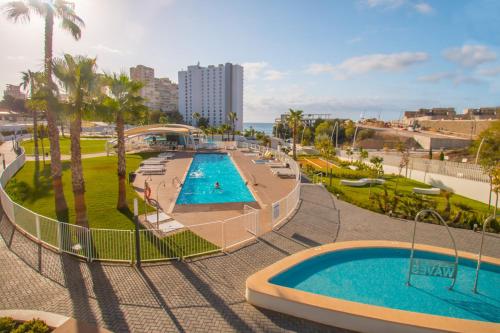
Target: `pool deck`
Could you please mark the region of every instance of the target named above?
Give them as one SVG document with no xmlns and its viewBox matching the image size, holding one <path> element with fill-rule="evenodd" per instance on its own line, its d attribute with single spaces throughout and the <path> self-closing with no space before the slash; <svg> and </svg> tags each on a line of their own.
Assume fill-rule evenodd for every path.
<svg viewBox="0 0 500 333">
<path fill-rule="evenodd" d="M 175 152 L 175 157 L 166 163 L 167 172 L 163 175 L 144 176 L 138 173 L 133 185 L 141 196 L 144 190 L 144 181 L 147 180 L 151 188 L 151 198 L 157 199 L 157 189 L 159 189 L 158 200 L 161 208 L 176 220 L 187 226 L 222 220 L 238 216 L 244 213 L 244 203 L 236 203 L 207 204 L 197 205 L 174 205 L 181 188 L 173 181 L 176 177 L 184 182 L 186 176 L 195 152 Z M 219 152 L 228 153 L 231 157 L 244 181 L 248 181 L 248 187 L 256 200 L 256 202 L 246 204 L 254 208 L 263 210 L 262 216 L 269 217 L 272 203 L 284 197 L 291 192 L 296 184 L 295 179 L 283 179 L 273 175 L 269 166 L 251 162 L 256 156 L 246 156 L 241 150 L 221 150 L 203 151 L 199 153 Z M 270 230 L 271 222 L 269 218 L 262 218 L 262 230 Z M 221 237 L 217 235 L 210 235 L 204 234 L 205 238 L 216 241 Z M 166 186 L 157 186 L 163 181 Z"/>
<path fill-rule="evenodd" d="M 349 240 L 389 240 L 411 242 L 412 223 L 371 212 L 335 199 L 320 186 L 302 185 L 301 204 L 293 218 L 278 231 L 265 234 L 258 241 L 231 254 L 218 255 L 185 262 L 174 261 L 143 266 L 140 270 L 131 266 L 96 262 L 88 263 L 80 261 L 68 255 L 60 255 L 37 245 L 15 230 L 4 215 L 0 221 L 0 309 L 31 309 L 57 313 L 102 326 L 115 332 L 348 332 L 342 329 L 325 326 L 291 316 L 255 307 L 245 301 L 245 281 L 252 274 L 288 256 L 313 246 Z M 444 227 L 432 224 L 418 223 L 417 242 L 449 248 L 450 242 Z M 469 230 L 451 229 L 460 250 L 476 253 L 479 246 L 481 235 Z M 500 258 L 500 239 L 498 235 L 486 239 L 484 251 L 486 255 Z"/>
</svg>

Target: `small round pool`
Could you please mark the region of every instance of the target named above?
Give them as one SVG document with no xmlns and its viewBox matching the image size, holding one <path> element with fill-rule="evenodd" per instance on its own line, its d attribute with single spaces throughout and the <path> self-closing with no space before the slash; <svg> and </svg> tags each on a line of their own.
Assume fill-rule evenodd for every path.
<svg viewBox="0 0 500 333">
<path fill-rule="evenodd" d="M 411 275 L 411 286 L 406 285 L 409 267 L 410 250 L 393 248 L 363 248 L 330 252 L 307 260 L 272 278 L 271 283 L 312 293 L 358 302 L 397 309 L 451 317 L 500 323 L 500 266 L 484 263 L 481 267 L 478 293 L 472 292 L 475 275 L 476 262 L 468 259 L 460 258 L 454 290 L 449 290 L 451 279 L 437 276 Z M 430 252 L 416 251 L 415 258 L 432 261 L 454 262 L 454 257 Z"/>
<path fill-rule="evenodd" d="M 363 332 L 435 332 L 442 331 L 465 332 L 500 332 L 500 260 L 486 256 L 481 266 L 477 294 L 473 290 L 477 262 L 473 253 L 460 252 L 454 288 L 449 290 L 454 272 L 454 252 L 447 249 L 418 244 L 413 267 L 410 286 L 406 284 L 410 265 L 411 243 L 376 241 L 354 241 L 326 245 L 296 253 L 256 273 L 247 279 L 246 299 L 254 305 L 327 324 Z"/>
</svg>

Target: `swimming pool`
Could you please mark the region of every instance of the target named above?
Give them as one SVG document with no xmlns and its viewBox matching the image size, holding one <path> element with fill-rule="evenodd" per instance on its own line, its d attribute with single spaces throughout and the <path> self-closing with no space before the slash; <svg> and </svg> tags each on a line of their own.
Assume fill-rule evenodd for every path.
<svg viewBox="0 0 500 333">
<path fill-rule="evenodd" d="M 327 245 L 303 251 L 282 260 L 251 276 L 247 281 L 247 300 L 254 305 L 335 326 L 365 332 L 428 332 L 443 331 L 466 332 L 500 332 L 500 259 L 489 258 L 482 263 L 477 293 L 472 292 L 476 265 L 475 254 L 460 252 L 456 284 L 452 290 L 448 289 L 452 279 L 435 276 L 411 274 L 411 286 L 406 285 L 411 244 L 397 242 L 375 241 L 354 241 Z M 435 263 L 454 262 L 451 250 L 423 245 L 419 245 L 416 257 L 422 265 L 426 262 L 431 268 Z"/>
<path fill-rule="evenodd" d="M 228 155 L 220 153 L 216 153 L 200 154 L 195 154 L 180 193 L 175 204 L 208 204 L 238 202 L 254 202 L 255 200 L 253 196 L 245 184 L 238 171 Z M 220 189 L 215 188 L 216 181 L 220 184 Z"/>
</svg>

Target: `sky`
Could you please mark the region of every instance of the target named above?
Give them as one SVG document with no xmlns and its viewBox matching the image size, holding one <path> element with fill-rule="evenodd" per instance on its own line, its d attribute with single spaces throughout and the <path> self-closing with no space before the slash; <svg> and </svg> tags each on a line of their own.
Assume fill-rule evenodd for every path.
<svg viewBox="0 0 500 333">
<path fill-rule="evenodd" d="M 244 122 L 270 122 L 290 108 L 301 109 L 308 113 L 329 113 L 336 117 L 358 119 L 362 116 L 398 119 L 403 111 L 424 107 L 455 107 L 459 113 L 466 107 L 496 106 L 500 104 L 500 0 L 450 0 L 446 1 L 416 0 L 332 0 L 324 1 L 264 0 L 260 1 L 228 0 L 195 1 L 191 0 L 75 0 L 76 11 L 86 23 L 81 40 L 76 41 L 56 25 L 54 40 L 54 56 L 60 56 L 67 53 L 97 57 L 99 69 L 106 72 L 128 71 L 129 67 L 141 64 L 155 68 L 155 77 L 168 77 L 177 83 L 177 72 L 199 62 L 203 66 L 228 62 L 244 65 Z M 11 23 L 3 14 L 0 18 L 0 90 L 6 85 L 20 83 L 20 71 L 43 69 L 43 22 L 34 16 L 29 23 Z"/>
</svg>

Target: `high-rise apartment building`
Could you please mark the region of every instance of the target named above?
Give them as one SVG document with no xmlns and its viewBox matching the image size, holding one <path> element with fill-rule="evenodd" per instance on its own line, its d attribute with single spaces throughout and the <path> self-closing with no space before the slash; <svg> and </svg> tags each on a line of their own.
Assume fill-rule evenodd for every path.
<svg viewBox="0 0 500 333">
<path fill-rule="evenodd" d="M 196 125 L 196 120 L 192 119 L 195 113 L 199 113 L 202 117 L 207 119 L 210 126 L 216 127 L 225 123 L 230 124 L 228 116 L 230 112 L 236 113 L 237 117 L 235 124 L 235 130 L 242 130 L 243 126 L 243 67 L 240 65 L 228 63 L 216 66 L 212 65 L 206 67 L 202 67 L 198 64 L 193 66 L 188 66 L 187 71 L 179 71 L 178 75 L 179 85 L 179 111 L 187 124 Z"/>
<path fill-rule="evenodd" d="M 138 66 L 130 68 L 130 75 L 131 79 L 142 82 L 144 85 L 140 93 L 141 97 L 146 99 L 145 105 L 152 109 L 161 110 L 165 112 L 173 112 L 177 110 L 178 102 L 178 86 L 169 79 L 167 78 L 155 78 L 154 73 L 154 69 L 143 65 L 138 65 Z"/>
<path fill-rule="evenodd" d="M 6 84 L 6 90 L 4 91 L 4 95 L 8 95 L 11 96 L 16 99 L 26 99 L 26 95 L 21 91 L 21 86 L 19 85 Z"/>
</svg>

